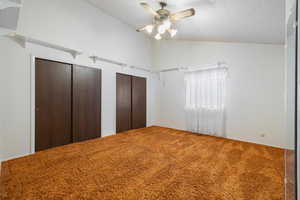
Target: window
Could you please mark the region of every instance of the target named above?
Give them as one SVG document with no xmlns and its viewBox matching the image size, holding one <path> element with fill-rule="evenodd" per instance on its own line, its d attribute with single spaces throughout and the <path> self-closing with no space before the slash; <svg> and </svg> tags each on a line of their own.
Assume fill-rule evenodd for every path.
<svg viewBox="0 0 300 200">
<path fill-rule="evenodd" d="M 225 117 L 225 108 L 226 86 L 227 69 L 223 67 L 218 67 L 211 69 L 185 73 L 185 82 L 186 92 L 185 105 L 187 126 L 188 130 L 195 132 L 201 133 L 214 134 L 221 134 L 223 135 L 225 131 L 223 130 Z"/>
</svg>

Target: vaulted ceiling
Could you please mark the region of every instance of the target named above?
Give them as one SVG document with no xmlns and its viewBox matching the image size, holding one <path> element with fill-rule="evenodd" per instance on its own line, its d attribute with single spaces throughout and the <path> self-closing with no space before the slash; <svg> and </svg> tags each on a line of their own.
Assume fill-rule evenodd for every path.
<svg viewBox="0 0 300 200">
<path fill-rule="evenodd" d="M 272 44 L 283 44 L 285 36 L 285 0 L 163 0 L 168 3 L 167 9 L 174 12 L 193 7 L 196 9 L 196 16 L 181 21 L 177 24 L 178 34 L 175 39 L 185 40 L 208 41 L 237 42 L 269 43 Z M 158 0 L 86 0 L 108 14 L 128 24 L 134 29 L 141 25 L 151 24 L 152 20 L 152 16 L 138 4 L 142 1 L 146 2 L 156 9 L 159 9 Z"/>
</svg>

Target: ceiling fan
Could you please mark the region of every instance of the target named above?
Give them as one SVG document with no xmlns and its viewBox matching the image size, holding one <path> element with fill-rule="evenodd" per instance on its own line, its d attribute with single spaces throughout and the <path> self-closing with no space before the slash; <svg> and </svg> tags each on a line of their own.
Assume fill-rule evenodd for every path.
<svg viewBox="0 0 300 200">
<path fill-rule="evenodd" d="M 156 11 L 152 8 L 145 2 L 141 2 L 140 5 L 143 7 L 154 16 L 153 23 L 142 27 L 136 30 L 139 32 L 147 32 L 148 34 L 152 34 L 156 35 L 153 37 L 157 40 L 160 40 L 165 33 L 168 32 L 169 36 L 173 37 L 177 34 L 177 30 L 174 26 L 174 22 L 175 22 L 182 19 L 190 17 L 195 15 L 195 9 L 193 8 L 174 13 L 172 13 L 168 10 L 166 9 L 167 3 L 163 2 L 159 2 L 159 3 L 161 7 L 160 9 Z"/>
</svg>

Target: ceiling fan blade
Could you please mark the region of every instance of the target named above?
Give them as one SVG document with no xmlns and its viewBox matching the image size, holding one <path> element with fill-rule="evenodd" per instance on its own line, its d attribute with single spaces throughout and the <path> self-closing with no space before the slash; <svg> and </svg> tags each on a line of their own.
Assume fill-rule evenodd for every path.
<svg viewBox="0 0 300 200">
<path fill-rule="evenodd" d="M 145 30 L 146 30 L 147 25 L 144 26 L 135 30 L 138 32 L 141 32 Z"/>
<path fill-rule="evenodd" d="M 150 35 L 152 33 L 154 26 L 153 24 L 148 24 L 150 25 L 146 25 L 140 28 L 139 28 L 135 31 L 140 32 L 141 32 L 145 31 L 149 33 Z"/>
<path fill-rule="evenodd" d="M 145 2 L 141 2 L 140 5 L 143 7 L 152 14 L 152 15 L 157 16 L 158 14 L 154 9 L 149 6 L 150 5 Z"/>
<path fill-rule="evenodd" d="M 174 21 L 182 19 L 196 15 L 195 14 L 195 10 L 196 9 L 193 8 L 189 9 L 175 13 L 170 16 L 173 21 L 174 19 Z"/>
</svg>

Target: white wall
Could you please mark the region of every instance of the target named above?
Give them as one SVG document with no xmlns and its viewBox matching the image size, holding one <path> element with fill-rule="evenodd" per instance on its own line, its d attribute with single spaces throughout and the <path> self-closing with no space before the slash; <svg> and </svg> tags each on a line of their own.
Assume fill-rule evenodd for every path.
<svg viewBox="0 0 300 200">
<path fill-rule="evenodd" d="M 286 147 L 284 124 L 284 45 L 278 45 L 247 44 L 237 43 L 194 42 L 176 41 L 170 41 L 156 42 L 153 47 L 154 66 L 160 69 L 174 67 L 194 67 L 223 61 L 227 63 L 229 67 L 229 72 L 227 102 L 227 115 L 226 130 L 228 138 L 258 143 L 280 147 Z M 158 125 L 181 129 L 186 129 L 184 118 L 184 89 L 183 72 L 171 72 L 163 73 L 162 79 L 157 96 L 161 96 L 157 110 Z M 260 136 L 265 133 L 265 137 Z"/>
<path fill-rule="evenodd" d="M 105 14 L 98 9 L 88 3 L 84 0 L 25 0 L 20 15 L 20 19 L 18 27 L 18 33 L 57 44 L 77 49 L 94 54 L 100 55 L 106 58 L 115 59 L 129 64 L 148 66 L 151 64 L 150 51 L 150 40 L 142 34 L 136 32 L 133 28 L 126 25 L 116 19 Z"/>
<path fill-rule="evenodd" d="M 0 38 L 0 92 L 1 90 L 0 102 L 0 159 L 3 159 L 26 154 L 30 152 L 30 74 L 30 59 L 18 45 L 7 40 L 9 39 Z"/>
<path fill-rule="evenodd" d="M 150 125 L 154 122 L 152 111 L 153 101 L 151 82 L 151 76 L 147 73 L 139 71 L 122 69 L 120 67 L 104 63 L 93 64 L 88 55 L 95 55 L 116 60 L 130 64 L 144 67 L 151 66 L 151 47 L 150 40 L 130 27 L 111 17 L 104 14 L 100 11 L 84 1 L 80 0 L 26 0 L 21 11 L 19 24 L 17 32 L 23 35 L 80 50 L 86 52 L 75 60 L 68 54 L 58 51 L 33 45 L 28 45 L 25 49 L 15 42 L 7 38 L 0 38 L 0 88 L 1 92 L 0 107 L 0 159 L 4 160 L 29 154 L 34 140 L 30 132 L 35 128 L 30 120 L 32 112 L 31 106 L 31 66 L 31 54 L 35 56 L 93 67 L 102 68 L 102 135 L 107 136 L 115 133 L 115 76 L 116 72 L 131 74 L 139 76 L 147 77 L 148 96 L 147 103 L 147 124 Z"/>
</svg>

